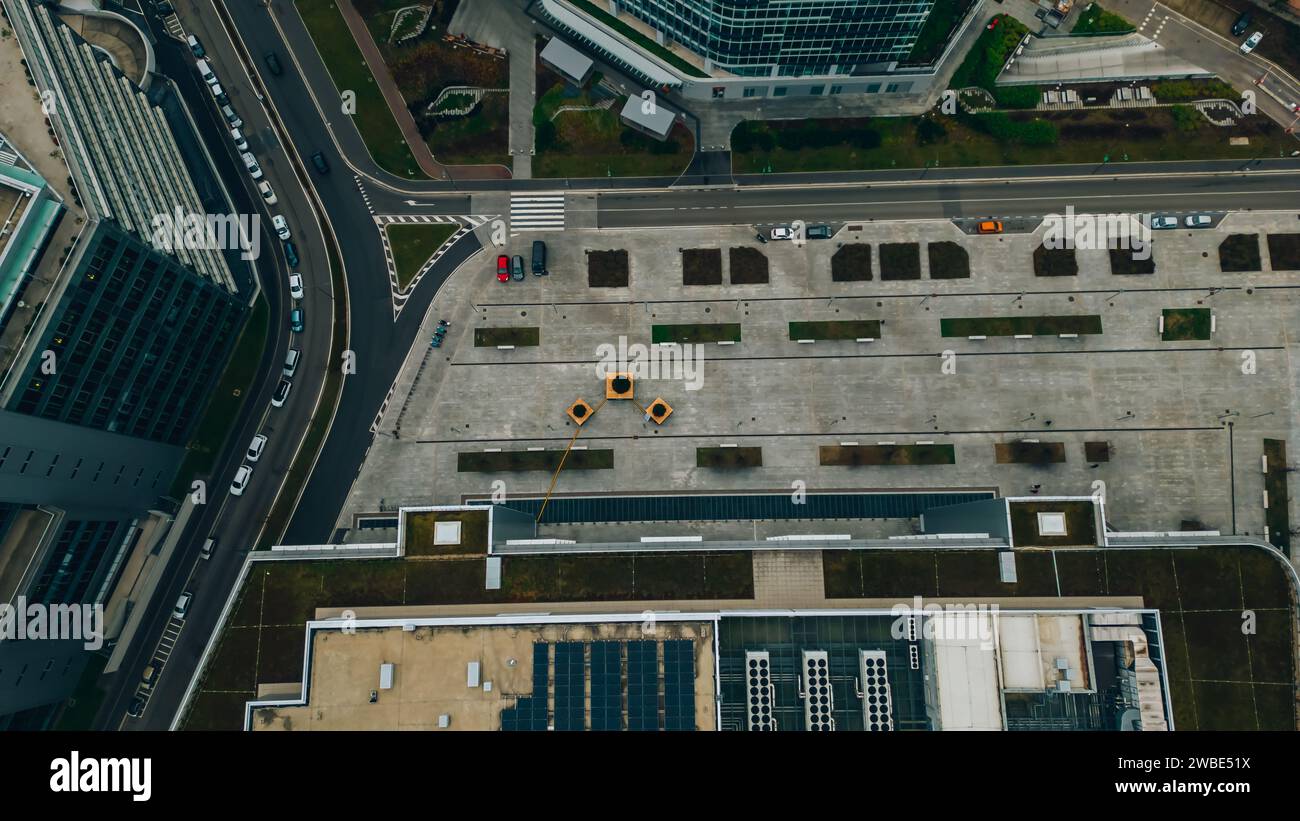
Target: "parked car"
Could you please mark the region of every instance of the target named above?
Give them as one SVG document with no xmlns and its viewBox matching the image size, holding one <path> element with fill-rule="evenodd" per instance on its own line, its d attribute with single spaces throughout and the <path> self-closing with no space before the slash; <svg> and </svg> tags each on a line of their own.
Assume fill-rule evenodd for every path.
<svg viewBox="0 0 1300 821">
<path fill-rule="evenodd" d="M 497 270 L 496 274 L 498 282 L 504 283 L 508 282 L 510 278 L 509 271 L 509 258 L 505 255 L 498 255 L 497 260 Z"/>
<path fill-rule="evenodd" d="M 242 496 L 252 476 L 252 469 L 246 465 L 241 465 L 237 471 L 230 487 L 230 494 L 234 496 Z"/>
<path fill-rule="evenodd" d="M 138 718 L 143 714 L 146 704 L 146 698 L 142 695 L 136 695 L 131 701 L 127 711 L 128 716 L 134 718 Z"/>
<path fill-rule="evenodd" d="M 1245 33 L 1252 20 L 1252 14 L 1248 9 L 1240 15 L 1232 25 L 1230 30 L 1232 35 L 1238 37 Z"/>
<path fill-rule="evenodd" d="M 547 250 L 545 243 L 540 240 L 535 240 L 532 245 L 532 255 L 531 266 L 533 274 L 539 276 L 548 274 L 546 267 Z"/>
<path fill-rule="evenodd" d="M 186 591 L 180 595 L 173 610 L 172 617 L 179 620 L 183 620 L 187 613 L 193 598 L 192 592 Z"/>
<path fill-rule="evenodd" d="M 284 365 L 282 371 L 284 377 L 291 379 L 295 373 L 301 357 L 301 350 L 297 348 L 290 348 L 287 353 Z"/>
<path fill-rule="evenodd" d="M 254 156 L 248 152 L 242 152 L 241 158 L 250 176 L 255 180 L 260 180 L 264 176 L 262 171 Z"/>
<path fill-rule="evenodd" d="M 1246 41 L 1241 44 L 1240 49 L 1241 53 L 1246 54 L 1250 54 L 1262 39 L 1264 33 L 1256 31 Z"/>
<path fill-rule="evenodd" d="M 231 128 L 242 128 L 243 124 L 242 120 L 231 107 L 230 105 L 222 105 L 221 110 Z"/>
<path fill-rule="evenodd" d="M 316 169 L 321 175 L 329 174 L 330 168 L 322 152 L 317 151 L 311 155 L 311 160 Z"/>
<path fill-rule="evenodd" d="M 1003 232 L 1004 228 L 1002 221 L 990 220 L 978 222 L 977 229 L 978 234 L 999 234 Z"/>
<path fill-rule="evenodd" d="M 218 85 L 218 79 L 207 61 L 203 59 L 197 59 L 195 63 L 196 68 L 204 81 L 208 86 Z"/>
<path fill-rule="evenodd" d="M 300 260 L 296 250 L 296 247 L 292 241 L 283 242 L 286 260 L 291 268 L 298 267 Z"/>
<path fill-rule="evenodd" d="M 832 237 L 833 233 L 829 225 L 821 224 L 808 226 L 806 230 L 806 237 L 809 239 L 828 239 Z"/>
<path fill-rule="evenodd" d="M 264 54 L 264 59 L 269 69 L 273 75 L 278 76 L 282 74 L 283 70 L 277 55 L 274 51 Z"/>
<path fill-rule="evenodd" d="M 249 146 L 241 131 L 236 128 L 231 128 L 230 133 L 231 137 L 238 151 L 243 152 L 249 152 Z"/>
<path fill-rule="evenodd" d="M 272 223 L 278 237 L 282 240 L 290 240 L 291 233 L 286 219 L 281 215 L 273 215 Z"/>
<path fill-rule="evenodd" d="M 1203 228 L 1210 227 L 1213 222 L 1212 217 L 1207 214 L 1196 214 L 1194 215 L 1188 215 L 1185 219 L 1184 223 L 1186 227 L 1193 228 Z"/>
<path fill-rule="evenodd" d="M 787 227 L 776 227 L 771 229 L 770 234 L 770 238 L 773 240 L 789 240 L 793 239 L 793 231 Z"/>
<path fill-rule="evenodd" d="M 1170 229 L 1178 228 L 1178 221 L 1176 217 L 1168 215 L 1156 215 L 1151 217 L 1150 227 L 1157 230 Z"/>
<path fill-rule="evenodd" d="M 211 558 L 216 546 L 216 538 L 212 537 L 208 537 L 205 541 L 200 552 L 200 559 L 207 560 Z"/>
<path fill-rule="evenodd" d="M 265 202 L 269 205 L 273 205 L 277 203 L 278 199 L 269 183 L 264 181 L 258 183 L 258 189 Z"/>
<path fill-rule="evenodd" d="M 525 279 L 524 266 L 523 258 L 519 255 L 514 255 L 511 261 L 511 273 L 514 280 L 521 281 Z"/>
<path fill-rule="evenodd" d="M 304 297 L 304 293 L 303 279 L 301 275 L 297 273 L 291 273 L 289 277 L 289 291 L 292 300 L 300 300 Z"/>
<path fill-rule="evenodd" d="M 205 57 L 206 55 L 205 51 L 199 40 L 193 35 L 188 35 L 186 42 L 195 58 L 201 59 Z"/>
<path fill-rule="evenodd" d="M 305 329 L 305 313 L 302 307 L 294 307 L 290 313 L 290 327 L 292 332 L 297 333 L 302 333 Z"/>
<path fill-rule="evenodd" d="M 263 434 L 257 434 L 251 441 L 247 451 L 246 458 L 249 463 L 256 463 L 260 457 L 268 441 L 268 437 Z"/>
<path fill-rule="evenodd" d="M 145 667 L 142 673 L 141 680 L 143 684 L 148 685 L 154 684 L 157 673 L 157 668 L 151 664 Z"/>
<path fill-rule="evenodd" d="M 285 403 L 290 392 L 292 384 L 290 380 L 282 378 L 278 384 L 272 399 L 272 405 L 275 407 L 282 407 Z"/>
</svg>

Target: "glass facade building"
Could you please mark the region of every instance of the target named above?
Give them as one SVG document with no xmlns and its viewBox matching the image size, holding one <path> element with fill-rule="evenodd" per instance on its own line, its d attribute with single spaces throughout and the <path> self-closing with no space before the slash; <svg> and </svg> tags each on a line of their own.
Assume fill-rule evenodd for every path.
<svg viewBox="0 0 1300 821">
<path fill-rule="evenodd" d="M 635 17 L 709 61 L 713 67 L 746 77 L 792 77 L 822 75 L 852 75 L 907 58 L 935 0 L 617 0 L 617 9 Z"/>
</svg>

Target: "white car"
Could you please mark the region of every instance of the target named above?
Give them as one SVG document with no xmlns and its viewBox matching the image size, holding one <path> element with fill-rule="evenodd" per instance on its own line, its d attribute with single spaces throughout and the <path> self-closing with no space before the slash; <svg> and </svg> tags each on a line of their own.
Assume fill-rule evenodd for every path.
<svg viewBox="0 0 1300 821">
<path fill-rule="evenodd" d="M 231 128 L 230 133 L 231 137 L 237 149 L 241 152 L 245 152 L 249 150 L 249 146 L 241 131 L 237 128 Z"/>
<path fill-rule="evenodd" d="M 248 152 L 241 153 L 241 158 L 245 166 L 251 177 L 255 180 L 259 180 L 263 177 L 263 173 L 254 156 Z"/>
<path fill-rule="evenodd" d="M 246 458 L 249 463 L 256 463 L 260 457 L 268 441 L 268 437 L 263 434 L 257 434 L 251 441 L 247 451 Z"/>
<path fill-rule="evenodd" d="M 220 98 L 224 96 L 223 90 L 219 83 L 210 83 L 209 86 L 210 91 L 215 98 Z"/>
<path fill-rule="evenodd" d="M 236 496 L 241 496 L 246 488 L 254 470 L 246 465 L 241 465 L 236 474 L 230 488 L 231 495 Z"/>
<path fill-rule="evenodd" d="M 773 240 L 792 240 L 794 235 L 792 229 L 785 227 L 776 227 L 771 230 L 770 237 Z"/>
<path fill-rule="evenodd" d="M 1178 222 L 1177 217 L 1166 215 L 1157 215 L 1151 217 L 1150 226 L 1153 229 L 1172 229 L 1177 228 Z"/>
<path fill-rule="evenodd" d="M 1184 223 L 1187 228 L 1203 228 L 1210 227 L 1213 221 L 1212 217 L 1207 214 L 1195 214 L 1186 216 Z"/>
<path fill-rule="evenodd" d="M 185 617 L 193 597 L 192 592 L 186 591 L 178 598 L 171 617 L 178 620 L 183 620 Z"/>
<path fill-rule="evenodd" d="M 278 384 L 272 399 L 271 404 L 275 407 L 282 407 L 285 403 L 290 392 L 292 384 L 290 379 L 282 378 Z"/>
<path fill-rule="evenodd" d="M 1241 44 L 1240 51 L 1244 54 L 1250 54 L 1262 39 L 1264 33 L 1256 31 L 1246 41 Z"/>
<path fill-rule="evenodd" d="M 304 296 L 304 287 L 302 275 L 293 272 L 289 277 L 289 289 L 292 300 L 301 300 Z"/>
<path fill-rule="evenodd" d="M 265 202 L 269 205 L 273 205 L 277 203 L 278 199 L 268 181 L 263 181 L 258 184 L 258 189 Z"/>
<path fill-rule="evenodd" d="M 283 216 L 278 214 L 273 216 L 272 222 L 278 236 L 282 240 L 289 240 L 291 235 L 287 221 Z"/>
</svg>

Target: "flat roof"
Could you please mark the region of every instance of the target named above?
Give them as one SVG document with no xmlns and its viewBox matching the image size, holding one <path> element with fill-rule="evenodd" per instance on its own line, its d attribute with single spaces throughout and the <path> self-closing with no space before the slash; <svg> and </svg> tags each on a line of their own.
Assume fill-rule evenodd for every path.
<svg viewBox="0 0 1300 821">
<path fill-rule="evenodd" d="M 657 102 L 650 106 L 647 113 L 643 108 L 644 100 L 638 96 L 629 96 L 622 109 L 620 115 L 622 119 L 661 136 L 666 136 L 671 130 L 677 116 L 677 112 Z"/>
<path fill-rule="evenodd" d="M 543 61 L 557 69 L 575 82 L 581 82 L 593 68 L 594 64 L 593 60 L 562 41 L 557 37 L 553 37 L 541 52 L 540 57 Z"/>
</svg>

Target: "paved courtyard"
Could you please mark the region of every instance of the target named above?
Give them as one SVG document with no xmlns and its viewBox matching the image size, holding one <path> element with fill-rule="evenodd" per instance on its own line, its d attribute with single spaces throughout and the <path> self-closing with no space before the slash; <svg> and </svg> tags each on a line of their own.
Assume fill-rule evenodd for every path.
<svg viewBox="0 0 1300 821">
<path fill-rule="evenodd" d="M 705 344 L 698 391 L 683 377 L 636 381 L 639 405 L 661 396 L 675 411 L 661 428 L 626 401 L 610 400 L 583 427 L 576 446 L 614 451 L 612 470 L 564 470 L 555 484 L 556 493 L 786 491 L 800 481 L 808 489 L 995 488 L 1005 495 L 1024 495 L 1037 484 L 1044 495 L 1089 495 L 1098 479 L 1106 484 L 1109 520 L 1120 530 L 1164 530 L 1192 521 L 1211 529 L 1261 535 L 1264 521 L 1260 464 L 1263 438 L 1290 439 L 1297 423 L 1292 359 L 1295 273 L 1271 273 L 1264 233 L 1297 231 L 1296 214 L 1231 214 L 1213 230 L 1156 232 L 1154 275 L 1114 275 L 1104 250 L 1079 250 L 1076 277 L 1035 277 L 1031 257 L 1044 231 L 979 238 L 944 222 L 866 223 L 844 226 L 831 241 L 757 243 L 747 227 L 615 231 L 573 228 L 561 234 L 522 234 L 469 260 L 438 294 L 425 326 L 447 317 L 453 324 L 442 348 L 413 350 L 338 525 L 350 528 L 352 515 L 400 504 L 447 504 L 504 487 L 507 494 L 544 495 L 552 481 L 550 472 L 458 473 L 458 452 L 566 448 L 576 429 L 563 411 L 579 396 L 598 406 L 605 392 L 598 370 L 603 345 L 650 345 L 652 324 L 740 323 L 743 338 L 736 345 Z M 1104 333 L 1076 338 L 943 338 L 939 318 L 1097 314 Z M 728 248 L 754 246 L 770 260 L 768 285 L 683 286 L 680 248 L 720 248 L 726 284 Z M 951 442 L 956 465 L 837 467 L 819 465 L 818 445 Z M 789 338 L 790 321 L 880 319 L 879 340 L 799 343 Z M 1157 330 L 1162 308 L 1212 308 L 1216 330 L 1209 341 L 1162 342 Z M 538 237 L 548 242 L 550 276 L 499 285 L 492 270 L 496 252 L 525 255 Z M 1232 274 L 1219 272 L 1217 246 L 1229 233 L 1260 232 L 1264 273 Z M 994 445 L 1026 438 L 1065 444 L 1066 462 L 1045 466 L 997 464 Z M 627 288 L 589 288 L 585 251 L 627 249 L 631 276 Z M 880 281 L 880 242 L 921 242 L 922 279 Z M 960 243 L 970 253 L 970 279 L 930 280 L 924 242 Z M 832 283 L 829 259 L 844 243 L 873 245 L 873 280 Z M 762 467 L 726 470 L 696 467 L 695 447 L 721 444 L 762 448 Z M 541 345 L 508 350 L 474 346 L 474 327 L 538 327 Z M 838 522 L 833 532 L 876 537 L 906 531 L 906 522 Z M 1086 460 L 1084 442 L 1109 442 L 1109 462 Z M 752 526 L 732 523 L 702 528 L 724 536 Z M 374 541 L 369 530 L 348 539 Z M 702 532 L 682 525 L 664 532 Z"/>
</svg>

